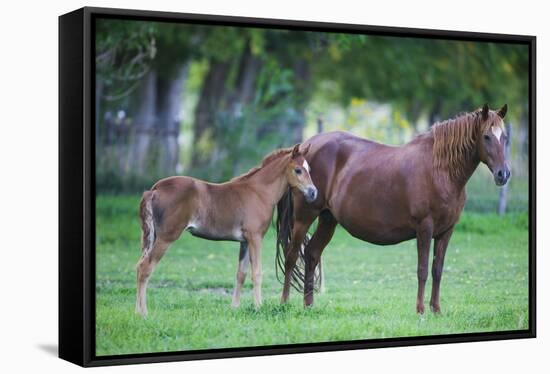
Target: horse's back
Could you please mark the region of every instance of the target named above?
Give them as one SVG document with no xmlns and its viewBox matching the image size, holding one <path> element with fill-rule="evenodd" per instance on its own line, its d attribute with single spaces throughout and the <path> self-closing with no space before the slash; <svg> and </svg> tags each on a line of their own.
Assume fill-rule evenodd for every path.
<svg viewBox="0 0 550 374">
<path fill-rule="evenodd" d="M 312 178 L 314 183 L 327 198 L 339 188 L 342 183 L 348 184 L 352 182 L 346 180 L 355 178 L 359 175 L 366 174 L 378 174 L 381 167 L 388 166 L 388 161 L 395 158 L 399 154 L 398 147 L 386 145 L 356 136 L 346 132 L 336 131 L 315 135 L 303 144 L 311 144 L 310 149 L 306 157 L 312 168 Z"/>
<path fill-rule="evenodd" d="M 421 139 L 399 147 L 385 145 L 343 132 L 324 133 L 313 137 L 307 142 L 312 144 L 308 158 L 312 168 L 312 178 L 323 196 L 317 204 L 329 209 L 343 227 L 356 237 L 378 244 L 391 244 L 414 237 L 415 232 L 411 225 L 415 214 L 421 215 L 428 212 L 416 212 L 420 210 L 427 210 L 428 206 L 424 202 L 424 190 L 419 194 L 412 190 L 416 186 L 426 185 L 430 181 L 431 163 L 431 155 L 427 142 Z"/>
<path fill-rule="evenodd" d="M 315 135 L 303 143 L 306 144 L 311 144 L 310 154 L 314 153 L 322 149 L 329 149 L 335 151 L 342 152 L 351 157 L 356 151 L 367 152 L 384 149 L 396 148 L 394 147 L 382 144 L 374 141 L 359 137 L 347 132 L 341 131 L 334 131 L 332 132 L 322 133 Z"/>
</svg>

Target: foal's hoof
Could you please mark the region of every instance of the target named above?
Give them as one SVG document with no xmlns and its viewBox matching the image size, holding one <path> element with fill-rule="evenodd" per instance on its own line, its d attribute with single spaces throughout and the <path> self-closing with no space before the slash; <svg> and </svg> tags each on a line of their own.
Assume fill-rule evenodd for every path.
<svg viewBox="0 0 550 374">
<path fill-rule="evenodd" d="M 435 314 L 440 314 L 441 312 L 440 306 L 438 305 L 430 305 L 431 311 Z"/>
<path fill-rule="evenodd" d="M 422 315 L 424 314 L 425 308 L 424 310 L 424 305 L 418 305 L 417 304 L 416 309 L 417 314 Z"/>
</svg>

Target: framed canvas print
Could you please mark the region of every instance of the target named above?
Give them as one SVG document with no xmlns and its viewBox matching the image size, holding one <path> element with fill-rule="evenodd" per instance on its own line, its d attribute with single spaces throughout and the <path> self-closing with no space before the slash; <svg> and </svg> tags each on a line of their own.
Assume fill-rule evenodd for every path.
<svg viewBox="0 0 550 374">
<path fill-rule="evenodd" d="M 479 33 L 96 8 L 84 8 L 59 17 L 59 357 L 83 366 L 91 366 L 535 337 L 535 37 Z"/>
</svg>

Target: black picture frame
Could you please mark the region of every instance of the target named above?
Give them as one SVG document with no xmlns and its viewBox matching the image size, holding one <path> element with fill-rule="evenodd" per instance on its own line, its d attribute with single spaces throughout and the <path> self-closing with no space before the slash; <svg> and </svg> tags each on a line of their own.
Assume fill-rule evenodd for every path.
<svg viewBox="0 0 550 374">
<path fill-rule="evenodd" d="M 85 7 L 59 17 L 59 357 L 82 366 L 96 366 L 266 355 L 436 344 L 527 338 L 536 338 L 536 177 L 535 173 L 536 99 L 536 36 L 511 35 L 345 24 L 192 14 L 151 11 Z M 107 356 L 96 357 L 95 352 L 95 263 L 94 256 L 95 234 L 95 187 L 94 109 L 94 18 L 98 16 L 140 20 L 154 20 L 221 25 L 246 26 L 385 35 L 457 40 L 517 43 L 528 45 L 530 57 L 529 78 L 529 229 L 529 326 L 528 330 L 379 339 L 361 341 L 297 344 L 284 346 L 214 349 L 195 351 Z"/>
</svg>

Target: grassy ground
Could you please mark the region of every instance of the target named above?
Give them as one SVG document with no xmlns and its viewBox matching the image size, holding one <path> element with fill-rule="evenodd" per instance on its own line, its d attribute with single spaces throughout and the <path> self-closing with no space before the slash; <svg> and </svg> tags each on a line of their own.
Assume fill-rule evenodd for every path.
<svg viewBox="0 0 550 374">
<path fill-rule="evenodd" d="M 236 347 L 457 333 L 528 329 L 528 227 L 526 214 L 516 213 L 502 217 L 465 212 L 451 242 L 447 255 L 441 293 L 442 314 L 419 316 L 415 314 L 416 278 L 416 249 L 414 241 L 386 247 L 376 246 L 353 238 L 343 230 L 339 228 L 324 254 L 326 293 L 316 295 L 315 307 L 305 310 L 302 306 L 302 296 L 293 290 L 290 304 L 279 306 L 281 286 L 275 278 L 274 265 L 275 244 L 271 229 L 264 239 L 263 261 L 264 275 L 263 289 L 264 305 L 258 310 L 254 310 L 249 277 L 246 282 L 240 309 L 232 311 L 230 303 L 238 256 L 238 243 L 208 241 L 185 234 L 171 247 L 153 274 L 148 291 L 149 316 L 145 320 L 135 315 L 135 265 L 140 255 L 138 212 L 139 196 L 120 197 L 100 196 L 97 200 L 97 244 L 96 253 L 97 275 L 96 345 L 97 355 L 103 355 L 213 348 Z M 427 307 L 431 285 L 428 281 L 426 303 Z"/>
</svg>

